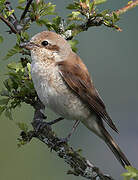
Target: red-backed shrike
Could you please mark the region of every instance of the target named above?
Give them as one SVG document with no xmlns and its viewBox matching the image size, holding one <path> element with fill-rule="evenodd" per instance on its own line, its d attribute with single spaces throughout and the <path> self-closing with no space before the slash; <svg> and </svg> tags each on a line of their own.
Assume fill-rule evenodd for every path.
<svg viewBox="0 0 138 180">
<path fill-rule="evenodd" d="M 104 103 L 95 88 L 88 71 L 86 67 L 78 55 L 73 52 L 69 44 L 62 36 L 53 32 L 45 31 L 34 35 L 31 40 L 23 45 L 26 48 L 31 50 L 31 56 L 32 60 L 31 67 L 31 73 L 34 86 L 40 99 L 46 107 L 50 108 L 57 114 L 64 118 L 73 120 L 80 121 L 91 131 L 93 132 L 105 141 L 105 142 L 114 154 L 123 167 L 126 165 L 131 165 L 124 154 L 107 131 L 105 128 L 103 121 L 105 121 L 114 131 L 118 132 L 117 128 L 116 128 L 106 110 Z"/>
</svg>

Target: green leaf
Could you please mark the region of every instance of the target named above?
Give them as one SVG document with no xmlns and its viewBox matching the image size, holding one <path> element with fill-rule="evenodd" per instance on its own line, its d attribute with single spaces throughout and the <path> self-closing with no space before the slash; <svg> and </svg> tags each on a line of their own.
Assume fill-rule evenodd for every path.
<svg viewBox="0 0 138 180">
<path fill-rule="evenodd" d="M 21 52 L 22 48 L 18 47 L 20 46 L 16 44 L 13 48 L 9 50 L 7 54 L 3 59 L 5 60 L 20 52 Z"/>
<path fill-rule="evenodd" d="M 51 24 L 51 22 L 46 18 L 44 19 L 37 19 L 36 21 L 37 25 L 42 26 L 43 25 L 48 26 L 46 25 L 50 26 Z"/>
<path fill-rule="evenodd" d="M 11 63 L 10 63 L 6 66 L 10 69 L 15 70 L 15 72 L 18 72 L 20 69 L 23 73 L 24 69 L 21 62 L 15 63 L 17 62 L 13 62 Z"/>
<path fill-rule="evenodd" d="M 77 52 L 77 48 L 76 45 L 78 44 L 78 40 L 72 40 L 68 41 L 71 46 L 72 50 L 75 52 Z"/>
<path fill-rule="evenodd" d="M 52 5 L 52 3 L 48 2 L 50 3 L 45 4 L 47 3 L 43 3 L 41 4 L 39 3 L 40 6 L 39 7 L 38 5 L 39 9 L 40 16 L 51 15 L 53 15 L 55 10 L 56 5 Z"/>
<path fill-rule="evenodd" d="M 11 10 L 6 12 L 6 14 L 8 17 L 12 15 L 14 13 L 14 9 Z"/>
<path fill-rule="evenodd" d="M 46 3 L 42 0 L 38 3 L 37 4 L 35 0 L 31 5 L 32 5 L 32 11 L 30 12 L 30 16 L 32 21 L 35 21 L 39 19 L 44 16 L 49 15 L 53 15 L 57 14 L 55 12 L 55 6 L 57 5 L 53 5 L 53 4 L 49 2 L 50 3 Z"/>
<path fill-rule="evenodd" d="M 94 8 L 95 2 L 96 1 L 91 1 L 93 2 L 89 3 L 89 13 L 91 13 Z"/>
<path fill-rule="evenodd" d="M 0 6 L 4 5 L 6 0 L 0 0 Z"/>
<path fill-rule="evenodd" d="M 27 141 L 26 141 L 22 139 L 18 138 L 18 142 L 17 146 L 18 148 L 22 147 L 22 146 L 27 144 Z"/>
<path fill-rule="evenodd" d="M 2 12 L 5 8 L 5 1 L 7 0 L 0 0 L 0 12 Z"/>
<path fill-rule="evenodd" d="M 109 10 L 107 9 L 106 9 L 100 13 L 104 18 L 108 13 L 109 15 Z"/>
<path fill-rule="evenodd" d="M 2 96 L 6 96 L 9 97 L 9 91 L 8 91 L 4 89 L 3 88 L 0 92 L 1 97 Z"/>
<path fill-rule="evenodd" d="M 95 0 L 95 5 L 98 5 L 106 2 L 108 0 Z"/>
<path fill-rule="evenodd" d="M 72 29 L 76 28 L 77 24 L 75 23 L 73 23 L 69 25 L 66 30 L 74 30 Z"/>
<path fill-rule="evenodd" d="M 87 7 L 90 7 L 90 0 L 86 0 L 86 3 Z"/>
<path fill-rule="evenodd" d="M 0 36 L 0 43 L 2 43 L 4 39 L 3 38 L 1 34 Z"/>
<path fill-rule="evenodd" d="M 52 19 L 53 23 L 58 26 L 60 25 L 61 21 L 61 17 L 60 16 L 56 16 L 56 17 Z"/>
<path fill-rule="evenodd" d="M 18 6 L 15 8 L 22 10 L 26 9 L 24 8 L 26 7 Z"/>
<path fill-rule="evenodd" d="M 61 17 L 60 16 L 56 16 L 56 17 L 52 19 L 52 22 L 50 26 L 46 28 L 50 29 L 48 30 L 53 30 L 57 33 L 59 33 L 59 31 L 61 23 Z"/>
<path fill-rule="evenodd" d="M 11 114 L 11 109 L 7 108 L 5 111 L 5 116 L 11 120 L 13 120 L 12 113 Z"/>
<path fill-rule="evenodd" d="M 84 20 L 80 17 L 79 16 L 81 13 L 78 11 L 73 11 L 71 15 L 70 13 L 68 16 L 68 20 L 71 21 L 75 20 L 76 21 L 80 21 Z"/>
<path fill-rule="evenodd" d="M 128 3 L 128 5 L 134 2 L 132 1 L 134 0 L 130 0 Z"/>
<path fill-rule="evenodd" d="M 27 67 L 28 71 L 29 79 L 31 79 L 31 64 L 29 63 L 27 63 Z"/>
<path fill-rule="evenodd" d="M 27 32 L 23 32 L 22 30 L 21 34 L 21 38 L 28 41 L 29 39 L 29 34 Z M 19 46 L 18 44 L 19 49 L 21 49 Z"/>
<path fill-rule="evenodd" d="M 115 12 L 113 12 L 113 16 L 111 17 L 113 17 L 112 21 L 113 23 L 117 22 L 120 18 L 118 16 Z"/>
<path fill-rule="evenodd" d="M 27 1 L 25 0 L 18 0 L 18 3 L 21 4 Z"/>
<path fill-rule="evenodd" d="M 12 83 L 11 79 L 7 79 L 3 82 L 8 91 L 11 91 L 12 87 Z"/>
<path fill-rule="evenodd" d="M 7 105 L 9 101 L 9 98 L 3 98 L 5 99 L 0 99 L 0 105 Z"/>
<path fill-rule="evenodd" d="M 80 0 L 81 3 L 86 2 L 86 0 Z"/>
<path fill-rule="evenodd" d="M 72 10 L 79 9 L 80 7 L 79 3 L 73 3 L 75 4 L 70 4 L 65 8 Z"/>
<path fill-rule="evenodd" d="M 5 106 L 0 106 L 0 117 L 1 115 L 4 111 L 5 110 Z"/>
<path fill-rule="evenodd" d="M 20 44 L 21 42 L 21 36 L 17 33 L 16 35 L 17 39 L 17 43 Z"/>
<path fill-rule="evenodd" d="M 122 174 L 123 177 L 124 175 L 124 180 L 132 180 L 130 179 L 138 180 L 138 170 L 135 168 L 131 166 L 126 166 L 126 169 L 129 171 Z"/>
<path fill-rule="evenodd" d="M 105 20 L 104 19 L 104 23 L 105 25 L 110 27 L 111 25 L 111 23 L 109 21 Z"/>
<path fill-rule="evenodd" d="M 22 122 L 18 122 L 17 125 L 21 130 L 27 133 L 28 129 L 28 128 L 27 124 Z"/>
<path fill-rule="evenodd" d="M 78 11 L 73 11 L 72 14 L 73 17 L 76 17 L 80 15 L 80 12 Z"/>
</svg>

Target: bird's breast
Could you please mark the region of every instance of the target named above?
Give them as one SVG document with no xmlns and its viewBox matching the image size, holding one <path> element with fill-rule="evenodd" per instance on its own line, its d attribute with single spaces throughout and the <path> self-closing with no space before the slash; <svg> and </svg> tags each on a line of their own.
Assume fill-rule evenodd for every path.
<svg viewBox="0 0 138 180">
<path fill-rule="evenodd" d="M 83 103 L 79 97 L 74 93 L 72 89 L 70 89 L 63 79 L 59 73 L 58 65 L 57 67 L 54 63 L 46 66 L 46 64 L 41 62 L 32 62 L 31 67 L 32 81 L 33 79 L 34 86 L 40 99 L 44 104 L 47 107 L 53 110 L 54 112 L 67 119 L 70 119 L 79 120 L 88 118 L 90 115 L 90 111 L 85 103 Z"/>
</svg>

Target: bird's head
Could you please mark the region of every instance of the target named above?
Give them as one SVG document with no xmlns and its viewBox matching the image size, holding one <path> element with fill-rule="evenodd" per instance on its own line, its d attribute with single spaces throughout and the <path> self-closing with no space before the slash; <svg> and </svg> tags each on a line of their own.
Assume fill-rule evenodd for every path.
<svg viewBox="0 0 138 180">
<path fill-rule="evenodd" d="M 21 47 L 31 50 L 31 55 L 33 60 L 37 59 L 38 60 L 52 59 L 56 61 L 56 62 L 60 61 L 65 60 L 68 55 L 72 52 L 71 48 L 68 42 L 60 35 L 53 32 L 48 31 L 44 31 L 40 33 L 39 33 L 32 37 L 30 41 L 21 44 Z"/>
</svg>

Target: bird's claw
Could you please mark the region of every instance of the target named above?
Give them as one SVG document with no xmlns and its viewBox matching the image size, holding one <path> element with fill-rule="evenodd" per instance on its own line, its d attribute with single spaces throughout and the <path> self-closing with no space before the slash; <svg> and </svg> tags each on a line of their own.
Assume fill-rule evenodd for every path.
<svg viewBox="0 0 138 180">
<path fill-rule="evenodd" d="M 67 138 L 60 138 L 60 139 L 55 142 L 57 143 L 53 143 L 55 144 L 51 147 L 50 151 L 52 152 L 53 148 L 54 150 L 56 146 L 59 146 L 63 144 L 67 144 L 67 143 L 69 139 Z"/>
<path fill-rule="evenodd" d="M 40 130 L 41 132 L 44 128 L 49 126 L 51 129 L 51 127 L 47 122 L 39 121 L 37 124 L 36 130 L 35 130 L 37 134 Z"/>
<path fill-rule="evenodd" d="M 56 145 L 64 144 L 68 144 L 67 143 L 69 139 L 67 137 L 65 138 L 60 138 L 56 143 Z"/>
</svg>

